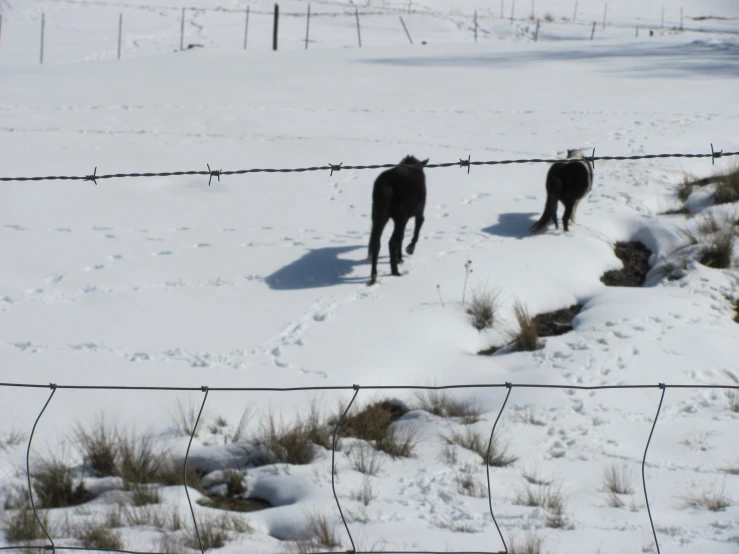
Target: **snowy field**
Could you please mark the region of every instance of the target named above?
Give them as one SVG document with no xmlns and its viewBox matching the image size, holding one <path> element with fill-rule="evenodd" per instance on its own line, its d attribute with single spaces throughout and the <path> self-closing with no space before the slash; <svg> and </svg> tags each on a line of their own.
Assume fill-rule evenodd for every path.
<svg viewBox="0 0 739 554">
<path fill-rule="evenodd" d="M 489 468 L 492 506 L 507 544 L 536 536 L 547 554 L 657 552 L 642 489 L 641 462 L 664 384 L 739 386 L 738 249 L 728 270 L 708 268 L 689 257 L 672 280 L 661 269 L 689 242 L 684 232 L 707 214 L 737 218 L 738 204 L 710 205 L 711 185 L 695 191 L 686 201 L 696 216 L 661 215 L 682 205 L 675 192 L 687 173 L 702 178 L 737 168 L 737 158 L 597 161 L 592 191 L 581 204 L 572 229 L 525 236 L 545 205 L 545 163 L 427 170 L 426 221 L 414 256 L 406 256 L 401 278 L 391 277 L 384 233 L 378 286 L 368 287 L 372 170 L 221 176 L 181 176 L 97 181 L 2 182 L 0 191 L 0 383 L 177 387 L 347 387 L 340 390 L 281 392 L 209 392 L 189 459 L 204 481 L 189 491 L 199 522 L 222 512 L 196 502 L 225 491 L 228 469 L 245 475 L 243 496 L 269 501 L 271 508 L 238 516 L 219 552 L 301 552 L 352 548 L 332 494 L 331 450 L 316 445 L 311 463 L 258 465 L 256 444 L 270 415 L 285 426 L 315 409 L 321 418 L 335 418 L 353 397 L 352 383 L 367 387 L 483 384 L 652 385 L 649 389 L 593 391 L 513 387 L 495 432 L 515 463 Z M 440 162 L 562 156 L 567 148 L 596 148 L 596 156 L 682 152 L 739 151 L 739 3 L 732 0 L 685 0 L 681 34 L 677 7 L 653 0 L 612 2 L 603 28 L 603 2 L 578 2 L 554 0 L 516 3 L 514 21 L 500 18 L 500 6 L 441 0 L 419 2 L 361 2 L 362 48 L 358 48 L 354 4 L 313 2 L 309 50 L 304 50 L 306 2 L 281 3 L 280 52 L 271 52 L 271 2 L 251 3 L 247 51 L 242 50 L 246 3 L 196 1 L 186 19 L 184 43 L 204 46 L 179 52 L 181 4 L 105 1 L 0 0 L 0 177 L 207 170 L 395 163 L 408 154 Z M 357 551 L 503 551 L 488 503 L 486 467 L 477 454 L 446 439 L 478 432 L 486 444 L 508 390 L 500 387 L 456 389 L 448 395 L 480 419 L 441 417 L 422 410 L 413 390 L 359 390 L 349 415 L 387 398 L 412 409 L 390 428 L 415 435 L 416 447 L 410 459 L 376 452 L 374 476 L 357 472 L 357 452 L 375 452 L 359 439 L 344 438 L 336 455 L 335 487 Z M 192 552 L 190 512 L 183 486 L 162 487 L 157 512 L 181 517 L 181 526 L 148 522 L 119 477 L 102 477 L 86 469 L 74 430 L 100 421 L 154 437 L 154 448 L 182 463 L 189 440 L 182 421 L 200 410 L 202 391 L 57 390 L 34 431 L 31 469 L 54 454 L 96 498 L 77 506 L 45 510 L 56 547 L 82 545 L 73 528 L 107 520 L 123 504 L 122 548 L 133 551 Z M 723 390 L 667 388 L 644 474 L 661 553 L 739 553 L 739 397 Z M 21 519 L 28 435 L 51 390 L 0 387 L 0 546 L 12 545 L 7 523 Z M 477 352 L 505 342 L 516 299 L 534 315 L 581 303 L 572 332 L 543 340 L 541 350 L 485 356 Z M 643 288 L 605 287 L 602 273 L 621 267 L 613 244 L 638 239 L 650 249 L 652 270 Z M 477 331 L 461 299 L 484 289 L 500 292 L 495 328 Z M 614 496 L 604 491 L 604 472 L 613 467 L 630 479 L 630 492 Z M 328 549 L 311 542 L 311 519 L 325 521 L 338 542 Z M 526 491 L 562 497 L 562 507 L 520 505 Z M 40 13 L 46 22 L 44 65 L 39 64 Z M 116 61 L 118 14 L 123 13 L 122 60 Z M 714 512 L 701 499 L 724 499 L 728 505 Z M 480 28 L 474 44 L 472 13 L 477 9 Z M 402 15 L 415 44 L 410 45 L 397 16 Z"/>
</svg>

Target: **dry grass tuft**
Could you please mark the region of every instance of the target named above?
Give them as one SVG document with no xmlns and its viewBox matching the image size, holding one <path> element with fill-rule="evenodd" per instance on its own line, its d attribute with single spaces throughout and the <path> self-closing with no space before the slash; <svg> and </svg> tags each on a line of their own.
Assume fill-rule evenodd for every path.
<svg viewBox="0 0 739 554">
<path fill-rule="evenodd" d="M 198 520 L 198 530 L 204 551 L 220 548 L 224 547 L 230 538 L 231 532 L 239 534 L 252 533 L 253 529 L 246 520 L 239 516 L 222 512 L 210 517 Z M 187 547 L 200 551 L 200 544 L 194 526 L 187 530 L 185 543 Z"/>
<path fill-rule="evenodd" d="M 13 543 L 29 544 L 33 541 L 47 538 L 36 518 L 29 502 L 27 500 L 16 510 L 4 510 L 0 516 L 0 527 L 4 533 L 7 541 Z M 44 526 L 50 534 L 54 534 L 47 512 L 39 511 L 39 516 Z"/>
<path fill-rule="evenodd" d="M 682 231 L 690 244 L 701 246 L 701 257 L 698 261 L 705 266 L 720 269 L 731 267 L 734 237 L 737 233 L 737 223 L 730 218 L 726 216 L 720 218 L 710 213 L 701 217 L 697 222 L 694 230 Z"/>
<path fill-rule="evenodd" d="M 119 532 L 111 530 L 104 522 L 88 522 L 78 526 L 73 529 L 73 536 L 79 540 L 83 547 L 96 550 L 120 550 L 124 548 L 124 544 Z"/>
<path fill-rule="evenodd" d="M 416 402 L 415 408 L 430 413 L 439 417 L 450 418 L 460 418 L 462 423 L 469 424 L 479 421 L 479 410 L 475 407 L 461 401 L 445 390 L 431 389 L 415 392 Z"/>
<path fill-rule="evenodd" d="M 269 454 L 264 459 L 257 462 L 262 464 L 281 463 L 303 465 L 312 462 L 315 456 L 314 444 L 330 449 L 332 442 L 332 431 L 326 422 L 322 420 L 316 406 L 312 405 L 309 415 L 304 418 L 299 418 L 290 425 L 282 424 L 278 425 L 273 414 L 269 414 L 267 421 L 263 423 L 261 433 L 257 438 L 257 443 L 263 445 Z"/>
<path fill-rule="evenodd" d="M 360 501 L 364 506 L 368 506 L 371 502 L 377 498 L 377 494 L 373 487 L 371 482 L 365 474 L 360 488 L 350 494 L 350 498 L 353 500 Z"/>
<path fill-rule="evenodd" d="M 521 538 L 514 536 L 510 536 L 508 542 L 508 554 L 542 554 L 542 547 L 543 539 L 534 532 L 530 530 Z"/>
<path fill-rule="evenodd" d="M 59 508 L 80 505 L 94 498 L 85 488 L 82 482 L 76 482 L 72 469 L 59 458 L 52 457 L 41 460 L 37 465 L 36 469 L 32 471 L 33 486 L 39 501 L 38 506 L 42 508 Z"/>
<path fill-rule="evenodd" d="M 730 411 L 735 413 L 739 413 L 739 390 L 728 390 L 725 392 L 728 402 L 728 407 Z"/>
<path fill-rule="evenodd" d="M 624 495 L 633 493 L 633 488 L 631 485 L 631 475 L 626 465 L 622 466 L 620 470 L 619 470 L 614 463 L 604 470 L 604 479 L 603 484 L 604 490 L 614 494 Z"/>
<path fill-rule="evenodd" d="M 496 289 L 489 289 L 485 287 L 477 287 L 472 292 L 471 300 L 467 307 L 467 313 L 474 328 L 480 331 L 493 327 L 500 302 L 500 291 Z"/>
<path fill-rule="evenodd" d="M 523 488 L 518 490 L 514 499 L 515 504 L 532 507 L 540 507 L 546 510 L 546 514 L 544 520 L 546 526 L 552 528 L 565 528 L 567 525 L 567 520 L 564 513 L 565 501 L 563 494 L 560 487 L 551 485 L 541 486 L 533 486 L 527 485 Z"/>
<path fill-rule="evenodd" d="M 545 426 L 546 422 L 538 418 L 535 411 L 532 407 L 528 406 L 527 407 L 514 410 L 512 418 L 514 422 L 532 425 L 537 426 Z"/>
<path fill-rule="evenodd" d="M 533 351 L 539 349 L 541 345 L 538 338 L 538 332 L 536 324 L 533 317 L 529 314 L 528 310 L 522 302 L 516 301 L 513 308 L 514 317 L 517 325 L 517 329 L 509 332 L 509 335 L 515 351 Z"/>
<path fill-rule="evenodd" d="M 489 465 L 495 467 L 506 467 L 512 465 L 518 458 L 510 454 L 508 445 L 500 442 L 497 437 L 493 437 L 492 444 L 489 445 L 489 439 L 471 428 L 467 427 L 464 432 L 454 431 L 450 435 L 445 437 L 448 443 L 457 445 L 477 453 L 484 465 L 488 462 L 488 446 L 490 446 L 490 454 Z"/>
<path fill-rule="evenodd" d="M 346 453 L 352 465 L 353 469 L 363 474 L 371 476 L 377 476 L 382 466 L 382 461 L 376 450 L 364 444 L 356 444 Z"/>
<path fill-rule="evenodd" d="M 384 452 L 394 458 L 409 458 L 413 456 L 413 453 L 418 443 L 417 437 L 418 433 L 418 428 L 409 427 L 399 431 L 396 426 L 390 426 L 387 430 L 382 438 L 374 444 L 378 450 Z"/>
<path fill-rule="evenodd" d="M 739 167 L 735 167 L 732 171 L 717 177 L 714 195 L 714 200 L 716 204 L 733 203 L 739 201 Z"/>
<path fill-rule="evenodd" d="M 693 490 L 681 497 L 687 507 L 698 509 L 706 509 L 710 511 L 721 511 L 732 505 L 732 500 L 725 494 L 725 482 L 719 488 L 715 486 L 711 488 L 704 488 L 700 490 Z"/>
</svg>

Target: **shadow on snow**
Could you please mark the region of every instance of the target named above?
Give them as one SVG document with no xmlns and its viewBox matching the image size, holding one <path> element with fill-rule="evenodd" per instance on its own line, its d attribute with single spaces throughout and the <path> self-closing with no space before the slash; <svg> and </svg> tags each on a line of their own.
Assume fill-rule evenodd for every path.
<svg viewBox="0 0 739 554">
<path fill-rule="evenodd" d="M 311 249 L 299 259 L 288 264 L 265 278 L 265 281 L 272 290 L 295 290 L 326 287 L 342 284 L 355 284 L 367 282 L 367 275 L 349 277 L 355 267 L 367 264 L 367 260 L 363 259 L 359 261 L 340 258 L 341 255 L 362 248 L 366 253 L 367 245 L 352 245 Z"/>
<path fill-rule="evenodd" d="M 491 226 L 482 229 L 483 232 L 493 235 L 502 237 L 521 238 L 527 235 L 531 227 L 535 222 L 538 214 L 534 212 L 525 213 L 511 212 L 498 215 L 498 222 Z"/>
</svg>

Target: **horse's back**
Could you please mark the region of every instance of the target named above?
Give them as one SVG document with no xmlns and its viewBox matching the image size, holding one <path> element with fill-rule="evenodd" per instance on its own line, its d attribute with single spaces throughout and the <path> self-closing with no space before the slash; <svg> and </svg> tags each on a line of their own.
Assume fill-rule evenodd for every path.
<svg viewBox="0 0 739 554">
<path fill-rule="evenodd" d="M 590 168 L 586 161 L 580 160 L 555 162 L 550 168 L 547 177 L 548 182 L 554 178 L 560 181 L 563 193 L 568 192 L 577 195 L 585 194 L 590 188 L 592 176 Z"/>
</svg>

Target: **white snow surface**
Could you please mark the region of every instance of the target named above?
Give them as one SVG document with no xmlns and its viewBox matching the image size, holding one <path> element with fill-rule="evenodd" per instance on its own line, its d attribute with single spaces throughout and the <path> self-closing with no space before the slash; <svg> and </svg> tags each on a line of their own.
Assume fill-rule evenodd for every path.
<svg viewBox="0 0 739 554">
<path fill-rule="evenodd" d="M 658 266 L 686 244 L 686 218 L 661 213 L 681 206 L 674 189 L 688 172 L 701 178 L 736 167 L 736 158 L 596 161 L 594 184 L 569 232 L 551 229 L 534 238 L 525 235 L 544 207 L 546 163 L 426 169 L 428 197 L 421 239 L 397 278 L 390 276 L 385 229 L 377 286 L 367 287 L 371 188 L 379 170 L 264 173 L 220 177 L 184 176 L 78 181 L 2 182 L 0 190 L 0 382 L 11 383 L 177 387 L 348 387 L 488 384 L 653 385 L 649 389 L 588 391 L 513 387 L 495 433 L 518 459 L 511 467 L 489 469 L 493 509 L 506 541 L 536 532 L 548 554 L 656 552 L 641 483 L 642 458 L 662 392 L 655 385 L 739 385 L 739 329 L 732 306 L 739 298 L 736 246 L 733 269 L 710 269 L 691 260 L 675 281 L 653 271 L 645 288 L 606 288 L 599 277 L 622 264 L 612 251 L 616 241 L 639 240 L 652 250 L 651 265 Z M 357 49 L 354 4 L 312 1 L 311 42 L 305 52 L 305 2 L 281 3 L 280 52 L 271 52 L 271 2 L 251 2 L 247 51 L 243 50 L 245 2 L 189 2 L 184 43 L 205 46 L 179 52 L 180 4 L 176 2 L 0 0 L 0 177 L 203 170 L 395 163 L 409 153 L 433 162 L 562 157 L 567 148 L 596 148 L 596 156 L 677 152 L 739 151 L 739 4 L 734 0 L 684 0 L 684 32 L 678 32 L 680 6 L 670 3 L 661 24 L 662 3 L 651 0 L 610 2 L 604 29 L 602 2 L 580 1 L 575 22 L 570 0 L 518 2 L 514 21 L 500 18 L 500 5 L 438 0 L 403 2 L 359 2 L 363 46 Z M 336 457 L 335 487 L 357 550 L 503 551 L 486 496 L 462 495 L 457 482 L 465 475 L 486 492 L 486 468 L 473 453 L 444 440 L 467 426 L 414 408 L 394 426 L 415 431 L 419 442 L 411 459 L 380 455 L 380 473 L 366 478 L 352 467 L 348 454 L 362 442 L 346 438 Z M 285 551 L 290 540 L 303 539 L 309 514 L 323 515 L 335 529 L 339 552 L 352 548 L 332 494 L 331 451 L 318 446 L 311 464 L 251 466 L 255 438 L 269 413 L 286 424 L 315 407 L 328 418 L 349 402 L 354 390 L 277 392 L 209 392 L 189 461 L 223 488 L 224 469 L 247 469 L 247 492 L 275 505 L 243 516 L 253 530 L 231 533 L 222 553 Z M 739 418 L 723 390 L 667 388 L 644 468 L 651 509 L 662 553 L 739 553 L 739 476 L 725 472 L 739 465 Z M 154 432 L 157 447 L 183 462 L 189 438 L 175 426 L 177 407 L 199 410 L 203 392 L 57 390 L 35 430 L 30 463 L 53 452 L 81 466 L 73 429 L 103 415 L 120 426 Z M 7 500 L 24 484 L 27 437 L 51 390 L 0 386 L 0 505 L 5 519 L 17 516 Z M 536 352 L 479 356 L 478 351 L 504 341 L 516 299 L 535 314 L 582 303 L 571 333 L 548 338 Z M 546 509 L 516 505 L 527 468 L 555 481 L 565 499 L 566 527 L 549 529 Z M 96 519 L 125 496 L 119 479 L 85 477 L 86 487 L 100 496 L 83 508 L 51 510 L 51 518 Z M 500 387 L 456 389 L 450 395 L 480 410 L 481 420 L 470 427 L 487 439 L 508 391 Z M 500 291 L 496 329 L 479 332 L 471 326 L 461 298 L 482 287 Z M 613 464 L 631 474 L 633 491 L 619 508 L 609 507 L 602 472 Z M 159 550 L 163 533 L 149 527 L 127 527 L 122 534 L 127 550 Z M 413 390 L 359 390 L 352 411 L 388 397 L 417 405 Z M 722 490 L 732 505 L 716 512 L 685 505 L 691 494 Z M 241 440 L 226 445 L 212 430 L 220 416 L 232 430 L 246 410 L 252 416 Z M 162 511 L 179 511 L 192 528 L 184 488 L 167 487 Z M 739 206 L 713 207 L 702 190 L 688 200 L 694 212 L 737 214 Z M 122 60 L 115 60 L 118 13 L 124 14 Z M 40 13 L 46 20 L 44 65 L 38 63 Z M 356 498 L 365 478 L 376 495 L 366 507 Z M 194 502 L 202 495 L 190 489 L 196 515 L 205 519 L 216 511 Z M 80 544 L 70 536 L 54 536 L 56 546 Z M 397 16 L 402 15 L 415 43 L 410 46 Z M 473 11 L 478 10 L 479 42 L 473 40 Z M 537 41 L 528 14 L 542 19 Z M 181 530 L 170 537 L 185 552 Z M 539 424 L 523 421 L 524 408 Z M 473 269 L 465 286 L 465 262 Z"/>
</svg>

